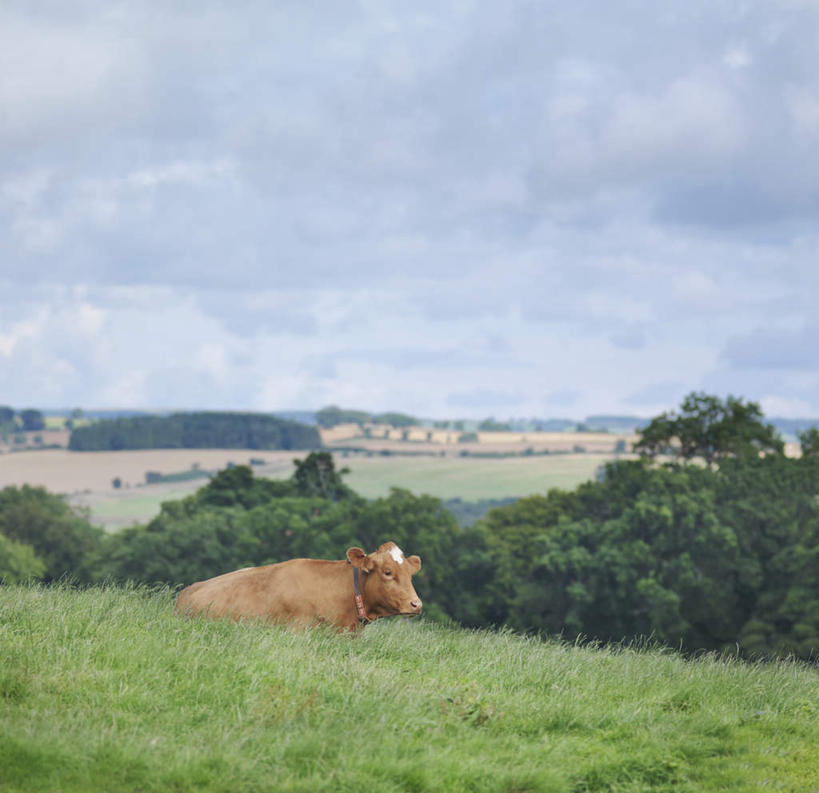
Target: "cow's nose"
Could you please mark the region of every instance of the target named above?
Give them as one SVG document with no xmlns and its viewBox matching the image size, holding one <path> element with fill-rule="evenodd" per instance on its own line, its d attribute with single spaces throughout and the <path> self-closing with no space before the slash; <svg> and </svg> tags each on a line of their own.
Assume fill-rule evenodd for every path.
<svg viewBox="0 0 819 793">
<path fill-rule="evenodd" d="M 420 611 L 422 607 L 422 603 L 421 603 L 420 599 L 416 600 L 412 600 L 410 604 L 411 608 L 415 611 Z"/>
</svg>

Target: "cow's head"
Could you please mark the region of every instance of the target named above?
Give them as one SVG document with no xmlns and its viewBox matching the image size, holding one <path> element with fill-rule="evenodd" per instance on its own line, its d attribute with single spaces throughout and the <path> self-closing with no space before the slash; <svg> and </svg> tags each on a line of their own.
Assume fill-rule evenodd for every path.
<svg viewBox="0 0 819 793">
<path fill-rule="evenodd" d="M 361 589 L 365 601 L 368 614 L 373 617 L 388 616 L 399 614 L 416 615 L 421 612 L 422 602 L 412 584 L 411 578 L 421 567 L 421 559 L 416 555 L 405 557 L 400 548 L 393 542 L 388 542 L 381 545 L 375 553 L 367 554 L 357 546 L 347 550 L 347 560 L 367 575 L 361 576 Z"/>
</svg>

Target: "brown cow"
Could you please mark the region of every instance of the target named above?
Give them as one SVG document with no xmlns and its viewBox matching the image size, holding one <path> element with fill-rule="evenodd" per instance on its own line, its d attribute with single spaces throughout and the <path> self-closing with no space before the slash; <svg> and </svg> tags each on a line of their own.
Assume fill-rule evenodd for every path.
<svg viewBox="0 0 819 793">
<path fill-rule="evenodd" d="M 421 559 L 416 555 L 405 557 L 396 543 L 388 542 L 369 555 L 356 546 L 347 550 L 347 561 L 296 559 L 267 566 L 246 568 L 193 584 L 181 591 L 176 601 L 175 612 L 192 615 L 204 614 L 210 617 L 227 617 L 236 620 L 257 618 L 279 623 L 287 622 L 306 625 L 322 622 L 335 625 L 340 629 L 353 629 L 380 617 L 402 614 L 415 616 L 421 612 L 422 605 L 410 578 L 421 568 Z M 362 604 L 358 609 L 354 587 L 358 577 Z"/>
</svg>

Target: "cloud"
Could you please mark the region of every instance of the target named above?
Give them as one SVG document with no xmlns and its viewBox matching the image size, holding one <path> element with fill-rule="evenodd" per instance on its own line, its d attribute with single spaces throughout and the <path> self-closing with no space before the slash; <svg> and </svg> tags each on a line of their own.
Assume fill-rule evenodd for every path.
<svg viewBox="0 0 819 793">
<path fill-rule="evenodd" d="M 545 396 L 544 400 L 549 406 L 564 407 L 571 407 L 577 403 L 581 396 L 581 392 L 576 389 L 562 389 L 550 392 Z"/>
<path fill-rule="evenodd" d="M 802 418 L 813 415 L 813 408 L 809 401 L 803 399 L 775 396 L 764 396 L 760 401 L 760 406 L 764 414 L 769 417 L 794 418 Z"/>
<path fill-rule="evenodd" d="M 646 385 L 625 397 L 624 402 L 629 405 L 643 408 L 666 404 L 677 404 L 685 394 L 686 385 L 680 382 L 655 382 Z"/>
<path fill-rule="evenodd" d="M 504 396 L 523 399 L 509 408 L 535 414 L 564 397 L 577 414 L 625 411 L 632 404 L 670 408 L 691 387 L 740 385 L 747 397 L 788 397 L 768 385 L 769 371 L 783 372 L 795 398 L 819 409 L 808 339 L 815 309 L 819 162 L 814 8 L 808 3 L 611 6 L 586 0 L 556 10 L 516 1 L 502 8 L 465 3 L 257 5 L 242 12 L 204 0 L 193 14 L 177 5 L 151 9 L 127 0 L 101 14 L 96 3 L 73 3 L 71 12 L 12 1 L 0 14 L 0 98 L 8 120 L 0 134 L 0 375 L 16 401 L 78 404 L 114 398 L 161 406 L 313 407 L 332 402 L 446 414 L 449 395 L 473 401 L 460 409 L 486 416 Z"/>
<path fill-rule="evenodd" d="M 0 103 L 4 108 L 4 123 L 0 129 L 0 139 L 6 145 L 26 147 L 51 140 L 67 128 L 92 119 L 109 127 L 117 119 L 126 118 L 140 109 L 139 85 L 143 65 L 129 38 L 115 36 L 102 25 L 51 19 L 45 15 L 17 13 L 7 9 L 0 13 L 0 73 L 7 75 L 0 83 Z"/>
<path fill-rule="evenodd" d="M 810 323 L 796 329 L 766 329 L 759 328 L 749 333 L 730 338 L 721 351 L 721 359 L 731 366 L 740 369 L 783 370 L 811 370 L 819 367 L 819 346 L 817 342 L 819 327 L 816 323 Z"/>
<path fill-rule="evenodd" d="M 620 330 L 613 333 L 610 337 L 612 344 L 619 348 L 631 350 L 640 350 L 646 345 L 646 338 L 644 330 L 638 326 L 628 326 Z"/>
<path fill-rule="evenodd" d="M 478 389 L 473 391 L 450 393 L 446 398 L 446 404 L 454 408 L 461 408 L 502 409 L 508 410 L 517 408 L 525 399 L 519 394 L 505 392 L 488 389 Z"/>
</svg>

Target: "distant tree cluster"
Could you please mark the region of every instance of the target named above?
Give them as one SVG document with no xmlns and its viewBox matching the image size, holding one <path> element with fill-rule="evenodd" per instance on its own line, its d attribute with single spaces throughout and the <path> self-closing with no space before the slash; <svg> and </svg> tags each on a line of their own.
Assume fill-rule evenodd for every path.
<svg viewBox="0 0 819 793">
<path fill-rule="evenodd" d="M 179 413 L 168 416 L 147 416 L 105 420 L 72 429 L 68 448 L 74 451 L 89 451 L 164 448 L 232 448 L 255 449 L 308 449 L 320 446 L 320 439 L 315 427 L 262 414 L 202 412 L 198 413 Z"/>
<path fill-rule="evenodd" d="M 414 426 L 418 426 L 420 422 L 414 417 L 410 415 L 398 412 L 386 412 L 384 413 L 376 414 L 372 416 L 372 422 L 376 424 L 387 425 L 404 428 Z"/>
<path fill-rule="evenodd" d="M 316 421 L 321 428 L 331 428 L 340 424 L 347 424 L 352 423 L 362 425 L 368 423 L 380 424 L 401 427 L 417 426 L 420 422 L 414 417 L 407 414 L 396 412 L 388 412 L 377 414 L 372 414 L 368 412 L 359 410 L 343 409 L 332 404 L 316 412 Z"/>
<path fill-rule="evenodd" d="M 488 417 L 479 423 L 478 428 L 479 431 L 492 432 L 508 432 L 512 430 L 511 424 L 497 421 L 492 417 Z"/>
<path fill-rule="evenodd" d="M 41 411 L 31 408 L 24 409 L 17 412 L 12 408 L 8 406 L 0 406 L 0 431 L 5 433 L 23 431 L 30 431 L 35 432 L 45 429 L 46 425 L 44 417 Z"/>
</svg>

